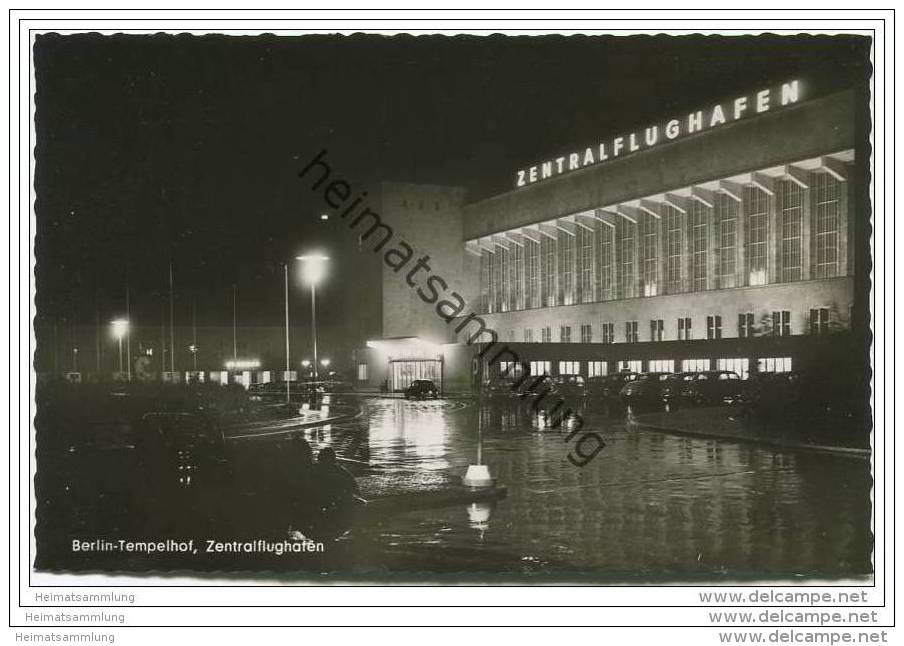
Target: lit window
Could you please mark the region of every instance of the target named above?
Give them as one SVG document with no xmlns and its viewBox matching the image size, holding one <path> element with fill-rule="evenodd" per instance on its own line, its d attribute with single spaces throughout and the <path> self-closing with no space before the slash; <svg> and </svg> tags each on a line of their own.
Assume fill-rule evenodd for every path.
<svg viewBox="0 0 904 646">
<path fill-rule="evenodd" d="M 623 360 L 618 362 L 618 368 L 620 372 L 629 371 L 638 373 L 642 372 L 642 360 Z"/>
<path fill-rule="evenodd" d="M 666 285 L 668 293 L 678 293 L 683 291 L 682 278 L 682 253 L 684 241 L 684 214 L 673 207 L 665 205 L 661 208 L 665 218 L 667 258 L 666 263 Z"/>
<path fill-rule="evenodd" d="M 641 228 L 641 249 L 642 257 L 641 261 L 643 292 L 643 296 L 656 296 L 658 291 L 657 282 L 659 257 L 658 250 L 658 237 L 659 220 L 648 213 L 643 213 L 640 220 Z"/>
<path fill-rule="evenodd" d="M 797 184 L 789 180 L 780 181 L 781 210 L 780 214 L 781 238 L 781 282 L 787 282 L 801 280 L 802 276 L 802 214 L 804 195 L 803 189 Z"/>
<path fill-rule="evenodd" d="M 659 372 L 670 373 L 674 372 L 674 360 L 663 360 L 650 360 L 648 363 L 648 372 Z"/>
<path fill-rule="evenodd" d="M 682 317 L 678 319 L 678 340 L 690 340 L 693 338 L 692 333 L 691 317 Z"/>
<path fill-rule="evenodd" d="M 635 286 L 636 286 L 634 245 L 636 232 L 636 225 L 624 217 L 618 217 L 616 230 L 618 239 L 617 252 L 619 259 L 619 276 L 620 298 L 631 298 L 636 296 Z"/>
<path fill-rule="evenodd" d="M 604 322 L 601 326 L 601 337 L 602 343 L 607 344 L 615 343 L 614 324 L 609 322 Z"/>
<path fill-rule="evenodd" d="M 707 339 L 721 339 L 722 335 L 722 321 L 721 316 L 717 315 L 712 316 L 707 316 Z"/>
<path fill-rule="evenodd" d="M 702 291 L 707 289 L 707 280 L 708 276 L 707 265 L 707 254 L 709 233 L 708 229 L 709 207 L 694 199 L 691 209 L 691 230 L 692 278 L 694 291 Z"/>
<path fill-rule="evenodd" d="M 792 370 L 792 361 L 791 357 L 774 357 L 770 358 L 760 358 L 757 364 L 758 372 L 788 372 Z"/>
<path fill-rule="evenodd" d="M 541 295 L 541 282 L 540 243 L 536 241 L 523 237 L 526 253 L 526 270 L 527 287 L 526 302 L 525 306 L 529 308 L 536 308 L 542 306 Z"/>
<path fill-rule="evenodd" d="M 715 213 L 717 249 L 717 279 L 718 287 L 722 289 L 736 287 L 737 228 L 738 204 L 736 200 L 724 193 L 718 193 L 715 197 Z"/>
<path fill-rule="evenodd" d="M 560 232 L 558 241 L 559 253 L 559 288 L 561 292 L 558 302 L 565 305 L 571 305 L 575 303 L 575 254 L 576 236 L 565 232 Z"/>
<path fill-rule="evenodd" d="M 814 222 L 815 238 L 815 278 L 829 278 L 838 275 L 838 242 L 839 206 L 841 191 L 841 182 L 827 173 L 819 173 L 815 175 L 816 206 Z"/>
<path fill-rule="evenodd" d="M 511 255 L 509 249 L 497 245 L 497 250 L 495 254 L 497 261 L 498 280 L 497 303 L 498 311 L 505 312 L 510 311 L 511 297 Z"/>
<path fill-rule="evenodd" d="M 491 308 L 490 297 L 491 292 L 492 258 L 491 254 L 487 250 L 482 250 L 480 258 L 480 308 L 481 312 L 486 313 L 492 312 Z"/>
<path fill-rule="evenodd" d="M 571 343 L 571 326 L 560 326 L 560 342 L 565 343 Z"/>
<path fill-rule="evenodd" d="M 358 381 L 367 381 L 368 377 L 368 366 L 364 363 L 360 363 L 357 367 L 357 377 Z"/>
<path fill-rule="evenodd" d="M 510 255 L 510 275 L 509 310 L 519 310 L 525 308 L 525 296 L 523 286 L 524 258 L 524 247 L 518 244 L 512 243 Z"/>
<path fill-rule="evenodd" d="M 594 231 L 588 229 L 583 226 L 577 226 L 578 244 L 578 254 L 577 259 L 579 282 L 580 302 L 585 303 L 592 302 L 595 298 L 593 282 L 594 269 L 593 264 L 594 236 Z"/>
<path fill-rule="evenodd" d="M 592 326 L 588 324 L 581 324 L 581 343 L 592 343 Z"/>
<path fill-rule="evenodd" d="M 811 334 L 823 334 L 829 331 L 829 308 L 816 308 L 810 309 L 809 320 Z"/>
<path fill-rule="evenodd" d="M 769 195 L 759 188 L 752 186 L 746 186 L 744 193 L 744 205 L 747 223 L 746 242 L 747 269 L 749 285 L 764 285 L 767 281 L 767 251 L 769 207 Z"/>
<path fill-rule="evenodd" d="M 746 338 L 753 337 L 755 333 L 754 313 L 750 312 L 739 313 L 738 318 L 738 336 L 741 338 Z"/>
<path fill-rule="evenodd" d="M 720 358 L 717 362 L 717 368 L 720 370 L 731 371 L 737 373 L 743 379 L 747 379 L 749 375 L 749 358 Z"/>
<path fill-rule="evenodd" d="M 543 293 L 542 297 L 544 305 L 548 307 L 557 305 L 557 264 L 556 260 L 557 252 L 557 240 L 544 235 L 541 241 L 542 273 L 543 277 Z"/>
<path fill-rule="evenodd" d="M 576 361 L 559 361 L 559 375 L 576 375 L 580 374 L 580 362 Z"/>
<path fill-rule="evenodd" d="M 597 283 L 598 295 L 597 300 L 610 300 L 614 298 L 613 282 L 613 264 L 614 260 L 613 245 L 614 232 L 612 227 L 608 224 L 601 222 L 599 231 L 600 239 L 598 265 L 598 279 Z"/>
<path fill-rule="evenodd" d="M 546 375 L 550 375 L 551 365 L 551 361 L 530 361 L 530 374 L 535 376 Z"/>
<path fill-rule="evenodd" d="M 523 366 L 520 362 L 506 361 L 501 361 L 499 364 L 499 374 L 503 377 L 508 377 L 517 378 L 521 376 L 523 372 Z"/>
<path fill-rule="evenodd" d="M 662 341 L 664 334 L 664 321 L 660 319 L 656 320 L 650 320 L 650 335 L 651 341 Z"/>
<path fill-rule="evenodd" d="M 588 361 L 588 377 L 605 376 L 608 372 L 608 362 L 604 361 Z"/>
<path fill-rule="evenodd" d="M 638 325 L 637 321 L 630 321 L 625 323 L 625 341 L 628 343 L 634 343 L 638 342 Z"/>
<path fill-rule="evenodd" d="M 686 359 L 681 362 L 683 372 L 691 372 L 706 371 L 710 369 L 710 359 Z"/>
<path fill-rule="evenodd" d="M 783 311 L 774 311 L 772 314 L 772 332 L 773 336 L 788 336 L 791 334 L 790 323 L 790 311 L 785 310 Z"/>
</svg>

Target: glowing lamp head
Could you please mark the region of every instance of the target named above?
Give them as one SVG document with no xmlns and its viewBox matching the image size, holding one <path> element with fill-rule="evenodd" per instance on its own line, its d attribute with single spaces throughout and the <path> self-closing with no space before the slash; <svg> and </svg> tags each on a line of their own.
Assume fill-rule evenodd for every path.
<svg viewBox="0 0 904 646">
<path fill-rule="evenodd" d="M 305 282 L 312 285 L 319 283 L 324 277 L 326 270 L 326 263 L 329 259 L 326 255 L 310 254 L 308 255 L 298 256 L 296 259 L 302 262 L 302 277 Z"/>
<path fill-rule="evenodd" d="M 323 367 L 327 367 L 330 365 L 331 361 L 329 358 L 325 358 L 320 360 L 320 362 Z"/>
<path fill-rule="evenodd" d="M 302 360 L 301 364 L 304 368 L 308 368 L 311 364 L 311 361 L 307 359 L 303 360 Z"/>
<path fill-rule="evenodd" d="M 129 324 L 128 320 L 124 319 L 116 319 L 111 322 L 111 326 L 114 337 L 118 339 L 122 339 L 128 331 Z"/>
</svg>

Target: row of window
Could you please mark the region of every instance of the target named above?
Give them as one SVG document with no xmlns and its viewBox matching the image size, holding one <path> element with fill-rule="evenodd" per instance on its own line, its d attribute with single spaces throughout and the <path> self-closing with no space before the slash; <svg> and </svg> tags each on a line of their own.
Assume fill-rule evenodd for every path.
<svg viewBox="0 0 904 646">
<path fill-rule="evenodd" d="M 738 313 L 737 323 L 737 337 L 744 338 L 759 336 L 788 336 L 792 334 L 791 320 L 791 310 L 778 310 L 765 315 L 758 322 L 753 312 Z M 641 341 L 640 329 L 638 321 L 625 321 L 624 326 L 624 335 L 620 340 L 616 338 L 616 325 L 611 322 L 602 322 L 599 327 L 599 343 L 608 344 L 620 342 L 636 343 Z M 831 312 L 829 308 L 814 308 L 809 311 L 809 333 L 814 334 L 823 334 L 832 331 Z M 705 317 L 705 339 L 721 339 L 723 335 L 723 319 L 721 315 L 711 315 Z M 676 322 L 677 340 L 694 340 L 693 318 L 689 317 L 679 317 Z M 668 341 L 665 331 L 665 320 L 652 318 L 649 322 L 649 337 L 642 340 L 657 341 Z M 572 326 L 559 326 L 556 341 L 563 343 L 571 343 L 576 341 L 572 335 Z M 592 324 L 581 324 L 579 343 L 595 343 Z M 553 343 L 553 327 L 547 326 L 540 329 L 540 343 Z M 523 331 L 523 342 L 534 343 L 534 330 L 526 327 Z"/>
<path fill-rule="evenodd" d="M 812 173 L 812 188 L 805 188 L 790 180 L 778 180 L 773 196 L 753 184 L 744 188 L 740 199 L 726 193 L 715 193 L 712 204 L 694 198 L 684 210 L 667 203 L 659 203 L 657 215 L 640 210 L 630 219 L 617 214 L 611 223 L 593 219 L 550 228 L 541 226 L 538 239 L 520 235 L 482 251 L 480 269 L 480 309 L 488 313 L 714 289 L 766 284 L 769 276 L 769 240 L 777 246 L 775 280 L 781 283 L 801 280 L 804 276 L 804 217 L 809 217 L 812 278 L 828 278 L 844 274 L 839 264 L 843 183 L 827 173 Z"/>
<path fill-rule="evenodd" d="M 709 358 L 688 358 L 677 361 L 673 359 L 641 360 L 623 360 L 614 362 L 614 372 L 664 372 L 662 373 L 705 371 L 713 369 L 736 372 L 743 379 L 749 378 L 750 370 L 750 359 L 745 357 L 729 357 L 713 360 Z M 548 361 L 531 361 L 523 364 L 514 362 L 499 362 L 499 374 L 514 378 L 522 377 L 525 369 L 529 369 L 529 375 L 553 375 L 552 366 L 558 367 L 555 376 L 573 376 L 596 377 L 609 375 L 609 362 L 593 360 L 587 361 L 562 361 L 554 362 Z M 788 372 L 792 370 L 792 357 L 765 357 L 756 360 L 755 365 L 757 372 Z"/>
</svg>

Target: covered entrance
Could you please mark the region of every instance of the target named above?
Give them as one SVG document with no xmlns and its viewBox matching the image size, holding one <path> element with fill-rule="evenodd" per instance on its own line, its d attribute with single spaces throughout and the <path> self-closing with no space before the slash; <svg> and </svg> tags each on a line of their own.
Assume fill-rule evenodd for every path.
<svg viewBox="0 0 904 646">
<path fill-rule="evenodd" d="M 441 359 L 400 359 L 389 361 L 390 369 L 390 389 L 395 392 L 402 392 L 415 380 L 432 380 L 441 392 L 443 392 L 443 368 Z"/>
</svg>

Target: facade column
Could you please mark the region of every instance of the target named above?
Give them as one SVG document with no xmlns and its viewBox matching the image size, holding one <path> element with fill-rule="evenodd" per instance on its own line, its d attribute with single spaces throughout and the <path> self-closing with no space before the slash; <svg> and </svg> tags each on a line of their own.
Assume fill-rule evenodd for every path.
<svg viewBox="0 0 904 646">
<path fill-rule="evenodd" d="M 815 260 L 815 253 L 814 244 L 815 238 L 812 234 L 812 221 L 816 212 L 815 205 L 816 191 L 811 189 L 812 185 L 812 173 L 805 173 L 807 188 L 802 188 L 803 194 L 801 202 L 801 280 L 810 280 L 815 274 L 812 264 Z"/>
<path fill-rule="evenodd" d="M 746 207 L 743 198 L 739 201 L 736 201 L 734 206 L 736 209 L 736 283 L 737 287 L 747 286 L 749 279 L 749 273 L 747 269 L 746 228 L 747 228 Z"/>
</svg>

